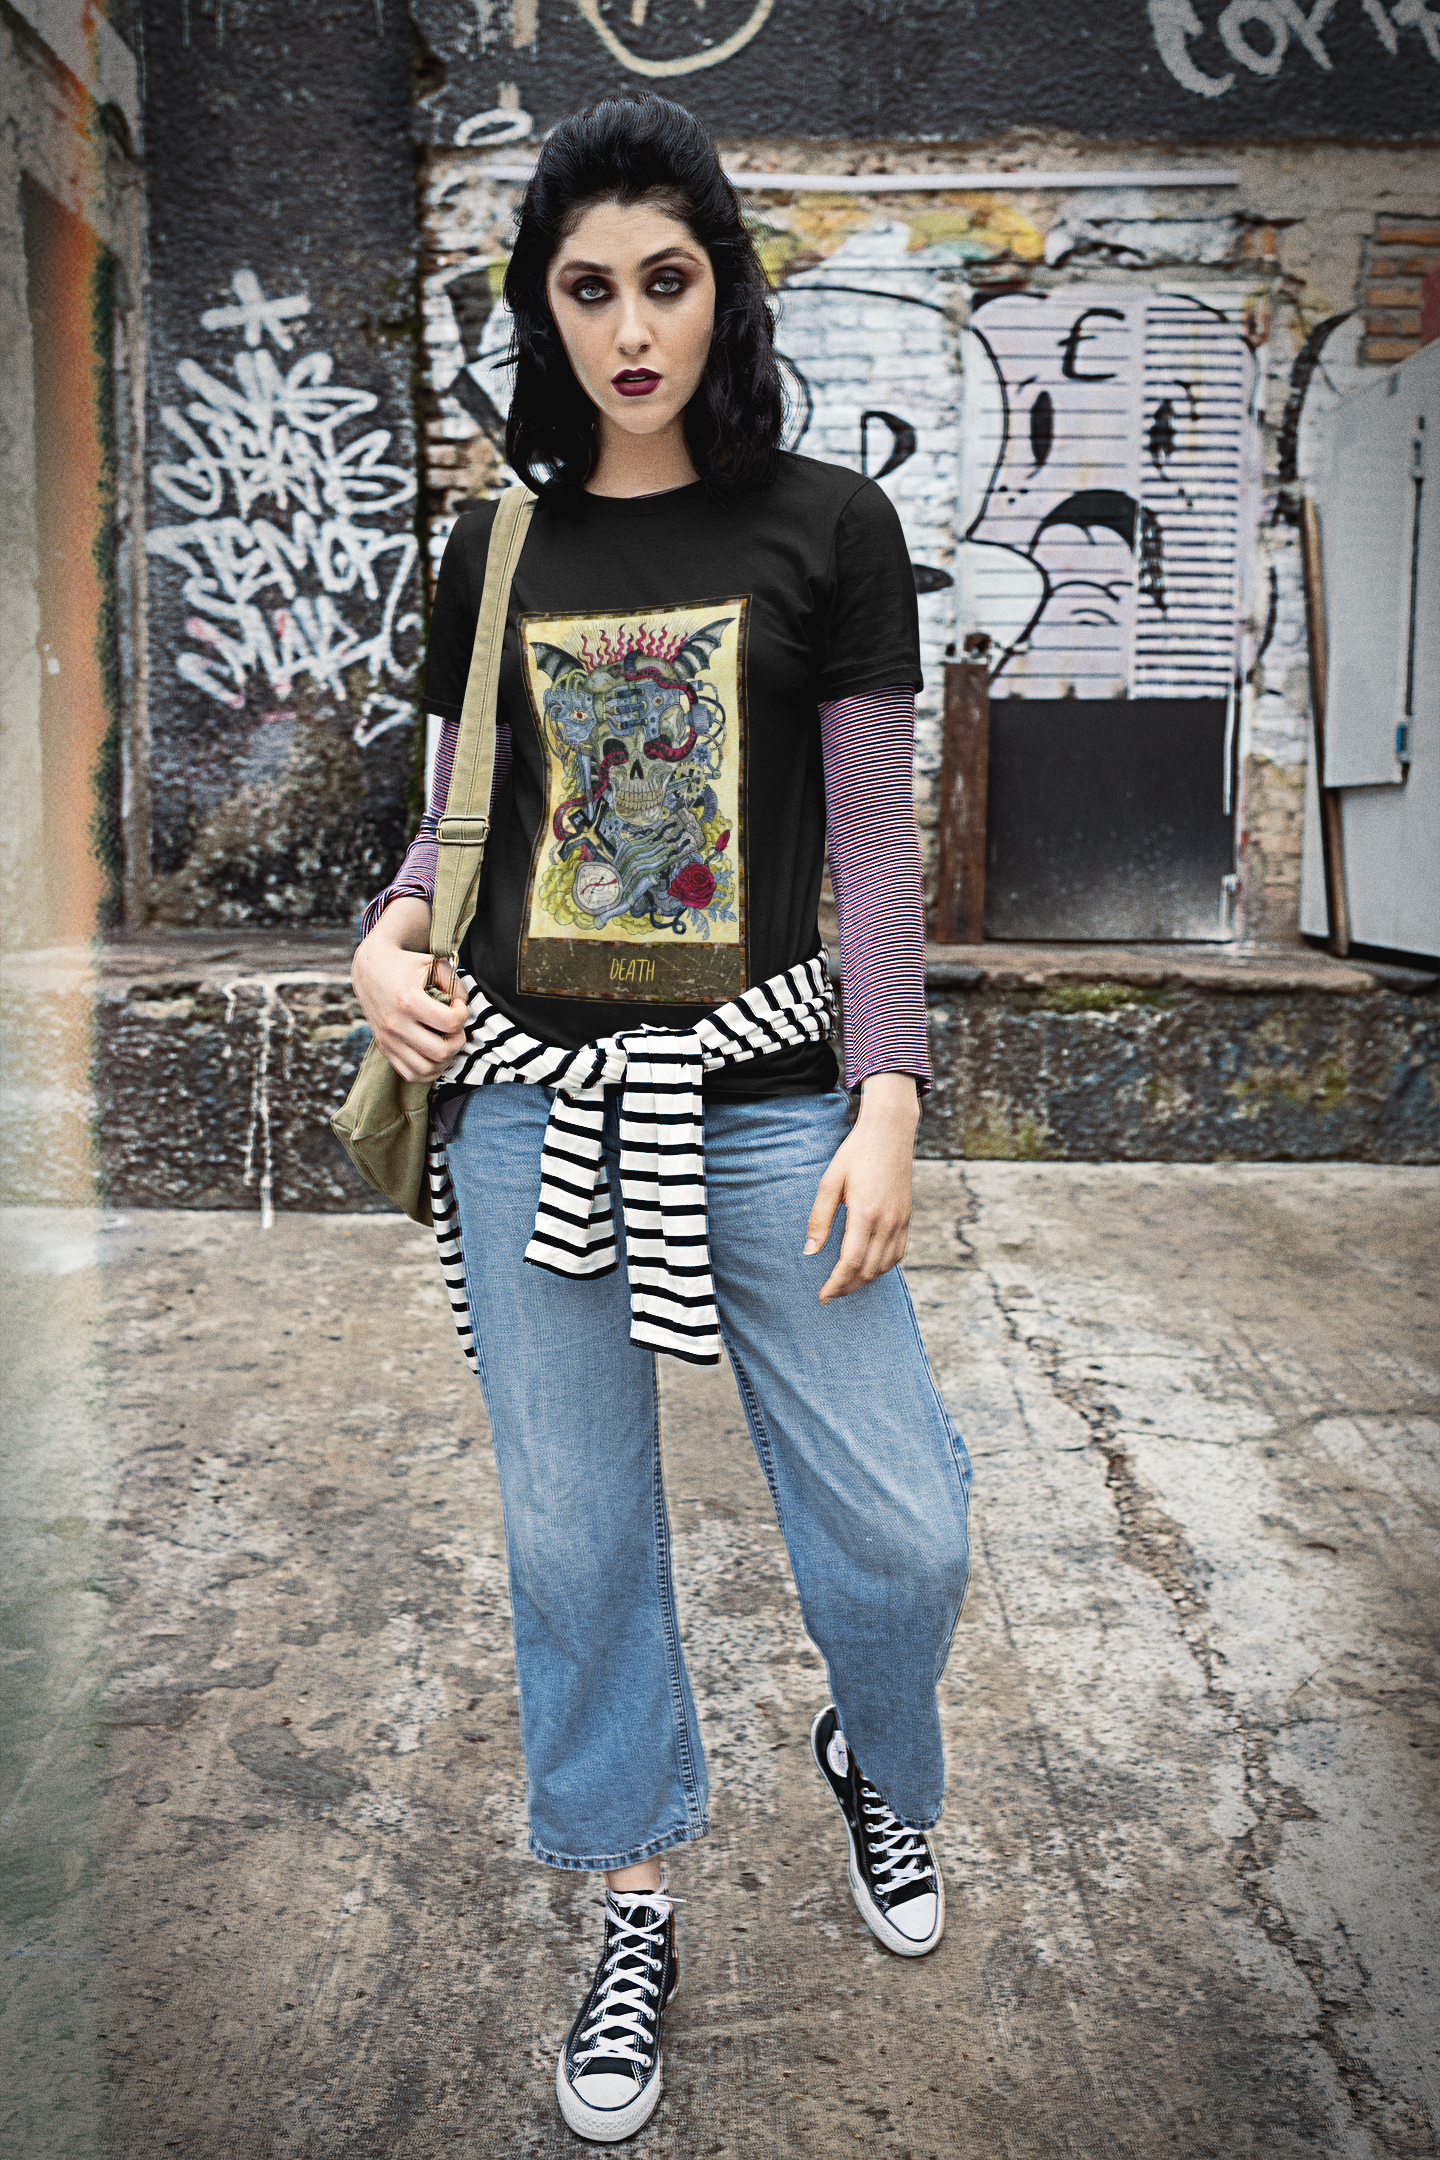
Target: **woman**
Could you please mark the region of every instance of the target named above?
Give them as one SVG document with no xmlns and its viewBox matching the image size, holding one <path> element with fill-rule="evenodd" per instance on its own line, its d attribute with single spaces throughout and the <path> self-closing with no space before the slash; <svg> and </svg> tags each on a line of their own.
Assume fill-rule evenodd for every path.
<svg viewBox="0 0 1440 2160">
<path fill-rule="evenodd" d="M 723 1337 L 777 1508 L 810 1636 L 827 1659 L 835 1701 L 815 1717 L 811 1748 L 847 1824 L 851 1891 L 872 1932 L 898 1955 L 925 1955 L 944 1929 L 943 1884 L 929 1839 L 945 1782 L 936 1693 L 967 1583 L 968 1456 L 935 1391 L 902 1277 L 919 1096 L 929 1084 L 911 765 L 919 648 L 915 588 L 897 518 L 882 490 L 854 472 L 781 452 L 782 401 L 765 279 L 709 136 L 684 109 L 650 95 L 602 102 L 551 133 L 525 195 L 504 291 L 516 328 L 508 461 L 540 497 L 515 575 L 500 677 L 501 756 L 478 910 L 449 1007 L 424 994 L 437 817 L 444 808 L 495 504 L 462 514 L 445 549 L 432 619 L 425 702 L 445 723 L 429 816 L 397 879 L 370 907 L 353 982 L 384 1055 L 406 1080 L 435 1078 L 464 1253 L 463 1295 L 494 1438 L 505 1517 L 532 1851 L 550 1865 L 604 1874 L 604 1945 L 557 2070 L 557 2099 L 572 2130 L 600 2143 L 629 2137 L 659 2101 L 662 2014 L 679 1972 L 661 1854 L 706 1834 L 707 1776 L 676 1620 L 657 1430 L 655 1348 L 713 1362 Z M 853 1131 L 836 1080 L 817 916 L 827 815 L 845 969 L 846 1085 L 861 1096 Z M 596 1042 L 609 1086 L 583 1098 L 524 1082 Z"/>
</svg>

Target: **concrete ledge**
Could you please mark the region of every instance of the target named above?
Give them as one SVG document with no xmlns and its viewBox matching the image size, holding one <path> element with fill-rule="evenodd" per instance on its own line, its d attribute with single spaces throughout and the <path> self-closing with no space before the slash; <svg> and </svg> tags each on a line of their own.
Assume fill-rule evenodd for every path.
<svg viewBox="0 0 1440 2160">
<path fill-rule="evenodd" d="M 926 982 L 936 1086 L 921 1130 L 921 1156 L 1016 1159 L 1435 1162 L 1440 1159 L 1440 997 L 1433 975 L 1368 963 L 1341 963 L 1307 948 L 981 946 L 926 949 Z"/>
<path fill-rule="evenodd" d="M 925 973 L 936 1084 L 921 1128 L 920 1155 L 932 1158 L 1440 1162 L 1440 997 L 1433 977 L 1366 964 L 1342 965 L 1308 949 L 997 947 L 929 949 Z M 258 1209 L 265 1178 L 277 1210 L 386 1211 L 334 1143 L 327 1118 L 347 1093 L 369 1038 L 349 983 L 350 940 L 330 934 L 176 933 L 100 946 L 8 955 L 0 967 L 6 1050 L 0 1125 L 0 1186 L 9 1202 L 57 1204 L 101 1196 L 111 1206 Z"/>
<path fill-rule="evenodd" d="M 1403 966 L 1337 959 L 1307 946 L 1141 945 L 1041 945 L 991 944 L 978 946 L 925 946 L 926 991 L 980 987 L 1010 990 L 1108 982 L 1157 989 L 1197 989 L 1233 993 L 1296 992 L 1332 996 L 1364 994 L 1379 989 L 1422 992 L 1436 987 L 1436 975 Z"/>
<path fill-rule="evenodd" d="M 7 1200 L 52 1203 L 89 1191 L 113 1206 L 257 1210 L 266 1176 L 277 1210 L 390 1212 L 355 1172 L 328 1127 L 354 1078 L 370 1036 L 349 984 L 350 939 L 334 933 L 221 935 L 180 931 L 96 947 L 8 955 L 0 968 L 7 1053 L 0 1132 L 0 1178 Z"/>
</svg>

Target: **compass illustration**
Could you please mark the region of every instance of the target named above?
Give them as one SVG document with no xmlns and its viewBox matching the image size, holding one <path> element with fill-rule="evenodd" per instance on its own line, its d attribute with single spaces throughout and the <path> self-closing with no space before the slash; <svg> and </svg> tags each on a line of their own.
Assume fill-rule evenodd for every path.
<svg viewBox="0 0 1440 2160">
<path fill-rule="evenodd" d="M 622 888 L 621 880 L 615 869 L 600 861 L 584 860 L 577 867 L 572 888 L 574 900 L 579 907 L 589 914 L 599 915 L 614 907 L 619 900 Z"/>
</svg>

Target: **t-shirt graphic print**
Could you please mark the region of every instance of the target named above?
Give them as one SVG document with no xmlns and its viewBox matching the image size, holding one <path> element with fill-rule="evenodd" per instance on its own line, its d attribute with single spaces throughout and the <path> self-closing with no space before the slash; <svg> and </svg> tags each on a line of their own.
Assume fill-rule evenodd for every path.
<svg viewBox="0 0 1440 2160">
<path fill-rule="evenodd" d="M 518 988 L 527 995 L 714 1006 L 747 988 L 744 786 L 746 648 L 750 597 L 731 596 L 625 614 L 523 614 L 518 624 L 523 673 L 545 767 L 546 799 L 533 850 L 521 934 Z"/>
</svg>

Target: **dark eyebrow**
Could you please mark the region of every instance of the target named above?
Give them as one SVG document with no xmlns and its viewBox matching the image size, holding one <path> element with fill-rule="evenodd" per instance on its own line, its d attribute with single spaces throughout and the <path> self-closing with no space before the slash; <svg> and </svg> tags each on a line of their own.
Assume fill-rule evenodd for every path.
<svg viewBox="0 0 1440 2160">
<path fill-rule="evenodd" d="M 578 272 L 593 274 L 614 275 L 612 267 L 608 264 L 576 258 L 567 258 L 560 266 L 560 275 Z M 692 261 L 699 260 L 684 243 L 674 243 L 642 259 L 639 268 L 643 270 L 671 257 L 681 255 Z"/>
</svg>

